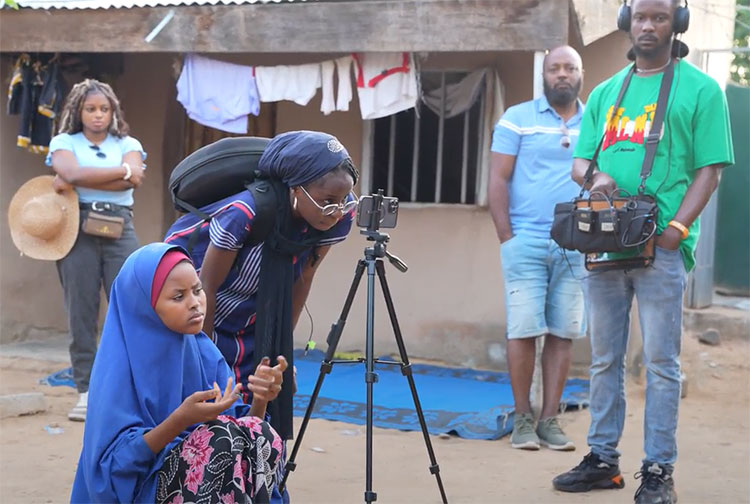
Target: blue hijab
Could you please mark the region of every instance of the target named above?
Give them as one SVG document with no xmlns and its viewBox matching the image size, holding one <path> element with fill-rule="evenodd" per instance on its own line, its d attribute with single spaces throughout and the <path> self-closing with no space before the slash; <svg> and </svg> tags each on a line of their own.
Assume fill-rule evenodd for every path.
<svg viewBox="0 0 750 504">
<path fill-rule="evenodd" d="M 283 133 L 276 136 L 268 143 L 258 163 L 258 171 L 267 177 L 281 180 L 288 188 L 307 184 L 319 178 L 335 168 L 345 160 L 351 160 L 348 152 L 335 136 L 322 132 L 301 130 Z M 352 164 L 349 169 L 356 185 L 358 175 Z"/>
<path fill-rule="evenodd" d="M 143 435 L 166 419 L 191 393 L 212 388 L 214 381 L 223 389 L 231 372 L 219 351 L 205 334 L 185 335 L 173 332 L 163 324 L 150 304 L 152 283 L 157 266 L 166 252 L 177 247 L 160 242 L 141 247 L 126 260 L 114 282 L 101 340 L 92 371 L 82 450 L 71 496 L 71 502 L 155 502 L 157 481 L 155 477 L 169 451 L 190 433 L 197 425 L 189 427 L 157 454 L 153 453 L 145 442 Z M 239 418 L 247 414 L 249 407 L 238 400 L 226 413 Z"/>
</svg>

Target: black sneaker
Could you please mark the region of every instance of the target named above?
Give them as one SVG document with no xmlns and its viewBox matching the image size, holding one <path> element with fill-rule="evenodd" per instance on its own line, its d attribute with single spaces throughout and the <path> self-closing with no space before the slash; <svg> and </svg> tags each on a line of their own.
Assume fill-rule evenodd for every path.
<svg viewBox="0 0 750 504">
<path fill-rule="evenodd" d="M 567 492 L 585 492 L 595 489 L 620 489 L 624 487 L 624 481 L 617 464 L 609 464 L 601 460 L 598 455 L 592 452 L 585 456 L 580 464 L 568 472 L 559 475 L 553 479 L 553 487 L 557 490 Z"/>
<path fill-rule="evenodd" d="M 635 474 L 635 479 L 642 479 L 641 483 L 634 496 L 636 504 L 673 504 L 677 503 L 677 495 L 674 489 L 674 481 L 669 470 L 663 466 L 653 462 L 649 467 L 645 463 L 641 470 Z"/>
</svg>

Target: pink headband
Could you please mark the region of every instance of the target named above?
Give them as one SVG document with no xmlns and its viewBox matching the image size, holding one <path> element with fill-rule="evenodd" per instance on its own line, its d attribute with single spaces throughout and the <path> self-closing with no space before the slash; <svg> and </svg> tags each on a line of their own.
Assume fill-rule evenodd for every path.
<svg viewBox="0 0 750 504">
<path fill-rule="evenodd" d="M 184 261 L 192 262 L 188 256 L 183 252 L 177 249 L 173 249 L 164 254 L 157 267 L 154 276 L 151 292 L 151 306 L 154 308 L 167 277 L 174 267 L 181 262 Z"/>
</svg>

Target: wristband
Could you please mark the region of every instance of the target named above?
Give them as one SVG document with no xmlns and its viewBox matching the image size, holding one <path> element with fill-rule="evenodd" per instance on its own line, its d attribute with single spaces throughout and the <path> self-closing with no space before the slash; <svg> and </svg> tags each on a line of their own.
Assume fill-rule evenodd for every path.
<svg viewBox="0 0 750 504">
<path fill-rule="evenodd" d="M 671 220 L 668 224 L 668 226 L 670 226 L 680 231 L 681 235 L 681 239 L 684 239 L 683 240 L 688 237 L 689 231 L 689 230 L 686 226 L 679 222 L 675 220 Z"/>
<path fill-rule="evenodd" d="M 131 178 L 132 174 L 132 171 L 130 166 L 127 162 L 123 162 L 122 165 L 126 170 L 126 172 L 122 179 L 123 180 L 127 181 Z"/>
</svg>

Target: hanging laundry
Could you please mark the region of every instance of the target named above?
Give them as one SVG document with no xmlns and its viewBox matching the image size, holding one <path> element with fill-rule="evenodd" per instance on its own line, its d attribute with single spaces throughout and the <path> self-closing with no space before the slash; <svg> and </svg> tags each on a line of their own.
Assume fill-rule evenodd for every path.
<svg viewBox="0 0 750 504">
<path fill-rule="evenodd" d="M 391 115 L 414 107 L 418 98 L 418 90 L 413 59 L 409 53 L 377 53 L 355 54 L 354 58 L 357 76 L 357 89 L 361 111 L 363 119 L 374 119 Z"/>
<path fill-rule="evenodd" d="M 43 85 L 41 90 L 37 107 L 37 113 L 42 116 L 52 119 L 56 118 L 58 113 L 62 110 L 62 105 L 65 98 L 65 90 L 64 83 L 60 75 L 59 66 L 56 62 L 52 62 L 47 66 L 43 80 Z"/>
<path fill-rule="evenodd" d="M 321 85 L 321 65 L 318 63 L 288 66 L 284 65 L 274 66 L 261 66 L 255 67 L 256 80 L 261 101 L 266 102 L 273 102 L 285 100 L 292 101 L 304 107 L 314 97 Z"/>
<path fill-rule="evenodd" d="M 351 73 L 351 66 L 354 59 L 350 56 L 346 56 L 335 60 L 338 74 L 338 85 L 336 105 L 336 111 L 349 111 L 349 104 L 352 98 Z"/>
<path fill-rule="evenodd" d="M 322 95 L 321 106 L 321 111 L 324 115 L 328 115 L 333 111 L 349 111 L 349 103 L 352 98 L 351 75 L 351 64 L 353 60 L 352 56 L 347 56 L 333 60 L 321 62 Z M 334 74 L 335 70 L 338 74 L 338 85 L 336 98 L 334 101 Z"/>
<path fill-rule="evenodd" d="M 22 54 L 17 60 L 13 68 L 8 91 L 7 114 L 10 115 L 16 115 L 20 114 L 22 99 L 22 95 L 24 87 L 23 82 L 24 67 L 30 64 L 30 56 L 27 54 Z"/>
<path fill-rule="evenodd" d="M 16 143 L 18 147 L 24 148 L 34 153 L 47 154 L 54 127 L 54 120 L 61 109 L 65 91 L 59 73 L 58 64 L 54 56 L 47 65 L 40 61 L 32 61 L 28 54 L 23 54 L 18 59 L 14 67 L 8 92 L 9 101 L 7 107 L 8 115 L 20 115 L 19 131 Z"/>
<path fill-rule="evenodd" d="M 181 74 L 177 82 L 178 100 L 184 107 L 189 117 L 200 124 L 231 133 L 246 134 L 248 130 L 248 114 L 259 116 L 260 106 L 257 86 L 252 67 L 224 62 L 195 55 L 188 55 L 185 59 Z"/>
<path fill-rule="evenodd" d="M 335 66 L 335 64 L 333 60 L 320 63 L 321 69 L 322 90 L 321 111 L 324 115 L 328 115 L 337 108 L 334 97 L 334 83 L 333 85 Z"/>
<path fill-rule="evenodd" d="M 487 69 L 480 69 L 472 72 L 456 83 L 446 84 L 445 91 L 444 118 L 448 119 L 463 113 L 471 108 L 477 100 L 485 84 Z M 434 78 L 430 79 L 423 77 L 421 82 L 423 90 L 422 100 L 435 114 L 440 115 L 443 97 L 440 74 L 433 74 Z"/>
</svg>

